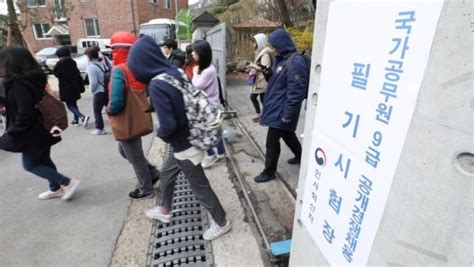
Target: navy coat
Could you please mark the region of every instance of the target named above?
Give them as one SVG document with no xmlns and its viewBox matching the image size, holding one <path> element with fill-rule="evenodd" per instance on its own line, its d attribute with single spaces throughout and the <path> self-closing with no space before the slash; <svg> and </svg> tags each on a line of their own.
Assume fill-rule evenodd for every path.
<svg viewBox="0 0 474 267">
<path fill-rule="evenodd" d="M 282 29 L 276 29 L 269 37 L 269 43 L 273 46 L 277 53 L 276 60 L 272 69 L 272 75 L 270 76 L 264 101 L 263 110 L 261 120 L 262 125 L 283 130 L 292 131 L 296 131 L 297 126 L 302 103 L 306 96 L 308 81 L 309 79 L 307 66 L 303 56 L 298 56 L 294 57 L 291 66 L 287 66 L 287 61 L 290 56 L 296 52 L 296 48 L 288 32 Z M 284 118 L 291 121 L 289 123 L 285 123 L 281 120 Z"/>
</svg>

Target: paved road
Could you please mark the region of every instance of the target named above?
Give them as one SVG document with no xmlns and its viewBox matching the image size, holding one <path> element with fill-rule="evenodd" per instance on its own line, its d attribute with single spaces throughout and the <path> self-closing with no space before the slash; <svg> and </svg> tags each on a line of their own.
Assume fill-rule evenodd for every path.
<svg viewBox="0 0 474 267">
<path fill-rule="evenodd" d="M 22 170 L 20 155 L 0 151 L 0 221 L 0 239 L 2 243 L 0 251 L 0 266 L 107 266 L 130 203 L 127 194 L 136 185 L 132 168 L 118 155 L 116 142 L 111 135 L 96 137 L 90 135 L 90 129 L 71 127 L 64 133 L 62 142 L 53 147 L 52 157 L 62 174 L 82 180 L 80 186 L 73 200 L 66 202 L 57 199 L 45 201 L 38 200 L 36 195 L 48 189 L 47 182 Z M 92 114 L 92 97 L 88 94 L 78 103 L 83 113 Z M 144 143 L 145 150 L 151 143 L 151 134 Z"/>
</svg>

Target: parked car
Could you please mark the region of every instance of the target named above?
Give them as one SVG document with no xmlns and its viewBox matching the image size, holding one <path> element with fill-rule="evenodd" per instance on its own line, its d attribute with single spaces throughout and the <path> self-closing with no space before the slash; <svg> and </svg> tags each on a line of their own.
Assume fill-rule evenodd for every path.
<svg viewBox="0 0 474 267">
<path fill-rule="evenodd" d="M 48 74 L 52 72 L 52 68 L 50 68 L 47 64 L 47 60 L 50 59 L 58 59 L 57 55 L 56 57 L 56 51 L 62 46 L 57 46 L 53 47 L 47 47 L 43 49 L 36 53 L 36 59 L 43 69 Z M 55 64 L 54 62 L 53 69 Z"/>
</svg>

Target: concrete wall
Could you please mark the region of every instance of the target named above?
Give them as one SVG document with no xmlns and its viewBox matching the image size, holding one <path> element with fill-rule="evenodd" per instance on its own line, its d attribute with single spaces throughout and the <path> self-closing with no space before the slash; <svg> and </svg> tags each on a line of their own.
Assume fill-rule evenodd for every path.
<svg viewBox="0 0 474 267">
<path fill-rule="evenodd" d="M 473 195 L 474 159 L 474 121 L 473 117 L 474 97 L 473 81 L 474 77 L 472 55 L 473 50 L 472 11 L 472 0 L 445 0 L 415 111 L 381 223 L 379 227 L 369 260 L 369 265 L 397 265 L 402 266 L 427 265 L 472 266 L 473 249 L 472 244 Z M 328 264 L 324 257 L 300 222 L 301 202 L 302 194 L 298 195 L 290 266 L 323 266 Z M 319 88 L 321 65 L 325 38 L 329 0 L 318 1 L 313 53 L 310 95 L 318 92 Z M 313 116 L 307 115 L 304 136 L 310 136 L 310 131 L 313 127 Z M 317 100 L 315 96 L 308 107 L 308 114 L 315 113 Z M 304 191 L 305 176 L 300 174 L 299 193 Z M 304 150 L 303 162 L 308 162 L 309 152 Z M 310 139 L 304 139 L 304 147 L 309 148 Z M 304 163 L 300 173 L 305 175 L 307 167 Z M 458 156 L 466 152 L 465 156 Z"/>
</svg>

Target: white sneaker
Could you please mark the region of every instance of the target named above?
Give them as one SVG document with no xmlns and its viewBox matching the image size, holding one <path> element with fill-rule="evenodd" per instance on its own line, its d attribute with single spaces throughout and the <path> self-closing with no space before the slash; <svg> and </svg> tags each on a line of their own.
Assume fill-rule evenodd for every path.
<svg viewBox="0 0 474 267">
<path fill-rule="evenodd" d="M 156 207 L 146 210 L 145 213 L 147 217 L 158 220 L 164 223 L 170 223 L 172 219 L 172 214 L 164 214 L 161 212 L 161 208 L 160 206 L 156 206 Z"/>
<path fill-rule="evenodd" d="M 62 188 L 58 189 L 60 190 L 54 191 L 55 192 L 49 190 L 40 194 L 39 194 L 38 198 L 42 200 L 46 200 L 49 199 L 62 197 L 64 194 L 64 192 Z"/>
<path fill-rule="evenodd" d="M 96 136 L 105 135 L 108 133 L 104 130 L 102 130 L 96 129 L 92 131 L 91 134 L 91 135 Z"/>
<path fill-rule="evenodd" d="M 213 156 L 206 156 L 202 162 L 201 165 L 204 168 L 208 168 L 212 166 L 218 159 L 217 158 L 214 154 Z"/>
<path fill-rule="evenodd" d="M 202 164 L 201 164 L 204 169 L 208 169 L 212 167 L 218 162 L 223 159 L 225 159 L 226 155 L 224 154 L 219 155 L 219 153 L 217 156 L 207 157 L 204 159 Z"/>
<path fill-rule="evenodd" d="M 215 222 L 213 221 L 209 229 L 206 230 L 203 235 L 203 238 L 208 241 L 216 239 L 220 237 L 228 232 L 232 229 L 230 221 L 228 220 L 225 226 L 221 227 Z"/>
<path fill-rule="evenodd" d="M 63 200 L 70 200 L 76 190 L 80 182 L 79 180 L 75 179 L 70 179 L 69 185 L 67 186 L 63 186 L 62 188 L 64 192 L 64 195 L 60 198 Z"/>
<path fill-rule="evenodd" d="M 88 116 L 84 116 L 82 119 L 82 123 L 83 127 L 87 128 L 89 120 L 90 120 L 90 117 Z"/>
</svg>

